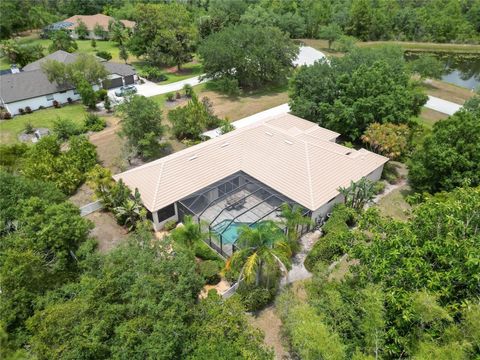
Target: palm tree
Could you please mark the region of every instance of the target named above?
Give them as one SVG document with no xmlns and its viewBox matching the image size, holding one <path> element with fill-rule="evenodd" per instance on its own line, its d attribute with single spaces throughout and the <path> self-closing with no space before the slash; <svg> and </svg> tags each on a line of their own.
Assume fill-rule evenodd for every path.
<svg viewBox="0 0 480 360">
<path fill-rule="evenodd" d="M 306 225 L 312 225 L 312 220 L 307 216 L 303 216 L 303 208 L 297 205 L 290 206 L 288 203 L 283 203 L 281 209 L 281 217 L 285 220 L 281 223 L 287 228 L 287 237 L 290 242 L 294 242 L 298 239 L 299 235 L 299 227 Z"/>
<path fill-rule="evenodd" d="M 133 197 L 134 198 L 127 198 L 121 205 L 114 208 L 115 215 L 120 222 L 127 226 L 129 231 L 134 230 L 138 221 L 143 219 L 147 216 L 145 210 L 142 205 L 140 195 L 137 188 Z"/>
<path fill-rule="evenodd" d="M 190 249 L 192 249 L 195 244 L 204 239 L 205 235 L 202 230 L 200 224 L 194 222 L 192 216 L 185 216 L 183 222 L 183 226 L 178 227 L 171 232 L 171 235 L 174 241 L 179 243 Z"/>
<path fill-rule="evenodd" d="M 288 267 L 291 254 L 291 249 L 286 241 L 283 233 L 273 221 L 265 221 L 260 223 L 256 228 L 246 226 L 241 229 L 237 241 L 239 249 L 231 257 L 227 263 L 227 269 L 238 263 L 242 265 L 239 277 L 239 281 L 244 279 L 246 283 L 255 283 L 255 286 L 259 286 L 264 274 L 267 276 L 269 271 L 279 269 L 287 273 L 287 265 Z"/>
</svg>

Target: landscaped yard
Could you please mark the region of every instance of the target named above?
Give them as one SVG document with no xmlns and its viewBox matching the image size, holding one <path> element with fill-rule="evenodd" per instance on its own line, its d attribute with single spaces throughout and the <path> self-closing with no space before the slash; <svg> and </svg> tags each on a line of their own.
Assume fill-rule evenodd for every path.
<svg viewBox="0 0 480 360">
<path fill-rule="evenodd" d="M 43 127 L 51 129 L 55 120 L 59 118 L 64 118 L 69 119 L 78 124 L 82 123 L 87 112 L 82 104 L 65 105 L 60 109 L 52 108 L 34 111 L 31 114 L 19 115 L 9 120 L 4 120 L 0 121 L 0 144 L 8 144 L 18 142 L 18 135 L 24 130 L 27 123 L 30 123 L 34 128 Z"/>
</svg>

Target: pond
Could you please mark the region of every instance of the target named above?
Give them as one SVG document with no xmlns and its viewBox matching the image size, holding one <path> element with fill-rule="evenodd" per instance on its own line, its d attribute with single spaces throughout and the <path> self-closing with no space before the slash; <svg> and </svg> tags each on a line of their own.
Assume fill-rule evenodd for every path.
<svg viewBox="0 0 480 360">
<path fill-rule="evenodd" d="M 431 53 L 444 63 L 445 68 L 445 72 L 441 79 L 443 81 L 470 89 L 476 89 L 480 87 L 480 54 L 457 54 L 435 53 Z M 407 61 L 412 60 L 418 57 L 421 54 L 413 52 L 409 52 L 405 54 Z"/>
</svg>

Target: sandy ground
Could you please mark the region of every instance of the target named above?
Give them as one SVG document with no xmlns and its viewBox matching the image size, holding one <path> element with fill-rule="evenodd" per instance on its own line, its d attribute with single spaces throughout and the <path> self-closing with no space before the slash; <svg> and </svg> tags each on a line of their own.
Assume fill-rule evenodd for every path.
<svg viewBox="0 0 480 360">
<path fill-rule="evenodd" d="M 430 95 L 462 105 L 463 103 L 474 95 L 474 93 L 468 89 L 444 82 L 441 81 L 428 79 L 424 81 L 424 86 L 428 95 Z"/>
<path fill-rule="evenodd" d="M 284 347 L 282 342 L 281 329 L 282 323 L 278 316 L 276 315 L 274 306 L 269 306 L 271 307 L 266 308 L 260 312 L 256 315 L 249 315 L 248 318 L 250 323 L 255 327 L 263 331 L 265 335 L 264 343 L 268 346 L 272 347 L 274 351 L 276 360 L 282 360 L 291 359 L 289 354 Z"/>
<path fill-rule="evenodd" d="M 85 184 L 83 184 L 77 191 L 74 195 L 69 198 L 70 201 L 74 204 L 79 207 L 81 207 L 92 202 L 96 200 L 94 195 L 94 191 L 89 187 Z"/>
<path fill-rule="evenodd" d="M 95 225 L 94 229 L 91 232 L 91 236 L 96 238 L 98 241 L 98 250 L 103 253 L 107 252 L 115 247 L 119 244 L 123 242 L 127 237 L 127 232 L 124 228 L 117 224 L 115 219 L 111 213 L 107 212 L 102 212 L 98 211 L 93 213 L 86 216 L 86 218 L 92 221 Z"/>
<path fill-rule="evenodd" d="M 427 126 L 431 127 L 435 123 L 448 117 L 448 115 L 434 110 L 423 107 L 420 116 L 423 119 Z"/>
<path fill-rule="evenodd" d="M 206 298 L 207 296 L 209 291 L 213 289 L 216 290 L 219 295 L 221 295 L 227 290 L 231 287 L 230 283 L 228 282 L 224 279 L 222 279 L 218 284 L 214 285 L 205 285 L 201 291 L 199 295 L 199 298 Z"/>
</svg>

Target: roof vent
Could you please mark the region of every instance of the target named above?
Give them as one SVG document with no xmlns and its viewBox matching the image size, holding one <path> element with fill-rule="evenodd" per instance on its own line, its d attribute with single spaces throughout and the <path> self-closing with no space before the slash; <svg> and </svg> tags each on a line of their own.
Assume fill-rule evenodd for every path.
<svg viewBox="0 0 480 360">
<path fill-rule="evenodd" d="M 288 140 L 284 140 L 286 144 L 293 145 L 293 142 Z"/>
<path fill-rule="evenodd" d="M 197 158 L 199 156 L 195 155 L 191 157 L 187 160 L 191 161 Z"/>
<path fill-rule="evenodd" d="M 230 143 L 226 142 L 222 144 L 221 147 L 222 148 L 228 146 L 229 144 Z"/>
<path fill-rule="evenodd" d="M 273 136 L 273 133 L 269 132 L 265 132 L 265 134 L 269 136 Z"/>
<path fill-rule="evenodd" d="M 344 155 L 349 155 L 353 153 L 350 151 L 348 152 Z"/>
</svg>

